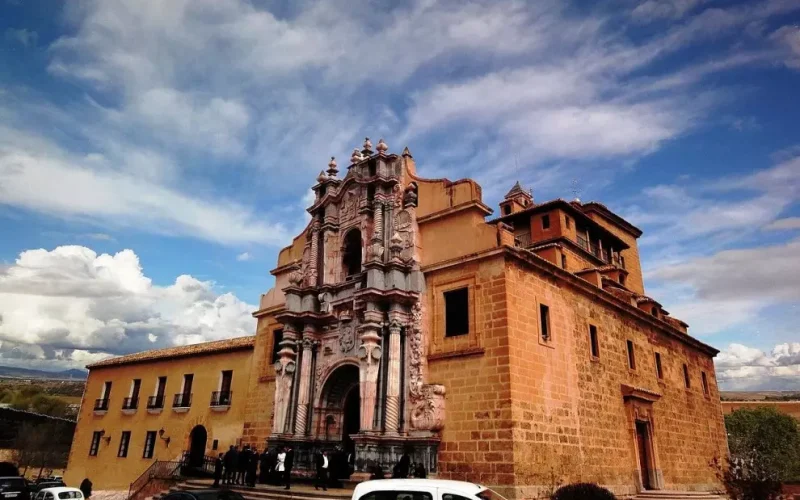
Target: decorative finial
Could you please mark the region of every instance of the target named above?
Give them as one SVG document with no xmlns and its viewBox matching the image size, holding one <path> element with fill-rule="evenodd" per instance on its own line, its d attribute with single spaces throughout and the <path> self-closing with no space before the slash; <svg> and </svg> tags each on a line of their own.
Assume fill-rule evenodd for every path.
<svg viewBox="0 0 800 500">
<path fill-rule="evenodd" d="M 353 152 L 350 159 L 353 164 L 360 162 L 363 158 L 361 152 L 357 149 L 359 148 L 354 148 Z"/>
<path fill-rule="evenodd" d="M 406 146 L 403 151 L 401 156 L 413 158 L 408 147 Z"/>
<path fill-rule="evenodd" d="M 318 176 L 317 175 L 317 180 L 319 183 L 323 183 L 324 182 L 328 179 L 326 174 L 324 170 L 321 170 Z"/>
<path fill-rule="evenodd" d="M 579 196 L 580 194 L 579 182 L 578 179 L 573 179 L 572 182 L 572 192 L 574 196 L 574 200 L 572 201 L 580 203 L 581 201 Z"/>
<path fill-rule="evenodd" d="M 335 161 L 335 157 L 332 156 L 330 162 L 328 163 L 328 167 L 329 167 L 327 171 L 330 177 L 334 177 L 338 174 L 337 162 Z"/>
<path fill-rule="evenodd" d="M 372 144 L 369 138 L 370 137 L 365 137 L 365 140 L 363 144 L 363 149 L 366 150 L 371 150 L 372 148 Z"/>
<path fill-rule="evenodd" d="M 383 138 L 380 138 L 376 148 L 379 153 L 384 153 L 388 150 L 388 146 L 385 142 Z"/>
</svg>

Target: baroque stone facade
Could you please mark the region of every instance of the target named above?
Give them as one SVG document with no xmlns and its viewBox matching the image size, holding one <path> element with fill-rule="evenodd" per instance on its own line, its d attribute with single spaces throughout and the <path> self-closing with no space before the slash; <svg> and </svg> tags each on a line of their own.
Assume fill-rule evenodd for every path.
<svg viewBox="0 0 800 500">
<path fill-rule="evenodd" d="M 382 139 L 374 149 L 368 139 L 362 148 L 354 150 L 346 173 L 341 179 L 335 159 L 317 178 L 309 226 L 279 255 L 275 287 L 261 298 L 255 357 L 264 361 L 250 391 L 261 403 L 253 405 L 244 429 L 246 442 L 294 445 L 302 467 L 310 467 L 311 452 L 318 448 L 343 449 L 353 458 L 356 479 L 376 465 L 388 472 L 404 451 L 438 477 L 482 482 L 517 498 L 533 498 L 557 482 L 583 480 L 603 483 L 621 495 L 648 489 L 712 490 L 717 486 L 708 462 L 727 450 L 712 359 L 718 351 L 689 336 L 686 324 L 670 316 L 657 301 L 645 295 L 636 241 L 642 232 L 601 204 L 559 200 L 535 204 L 532 194 L 517 183 L 500 204 L 500 218 L 485 221 L 491 210 L 483 203 L 480 186 L 471 180 L 424 179 L 417 175 L 415 162 L 407 148 L 401 155 L 390 154 Z"/>
</svg>

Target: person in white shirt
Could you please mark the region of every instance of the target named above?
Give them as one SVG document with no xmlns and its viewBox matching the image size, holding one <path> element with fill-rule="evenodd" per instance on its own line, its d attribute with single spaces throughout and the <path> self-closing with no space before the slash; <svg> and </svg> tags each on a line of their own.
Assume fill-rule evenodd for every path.
<svg viewBox="0 0 800 500">
<path fill-rule="evenodd" d="M 284 449 L 281 449 L 277 456 L 277 462 L 275 468 L 278 473 L 279 478 L 285 470 L 285 465 L 286 453 Z"/>
<path fill-rule="evenodd" d="M 329 462 L 328 456 L 326 451 L 317 454 L 316 459 L 316 476 L 314 486 L 317 491 L 321 485 L 323 490 L 327 492 Z"/>
</svg>

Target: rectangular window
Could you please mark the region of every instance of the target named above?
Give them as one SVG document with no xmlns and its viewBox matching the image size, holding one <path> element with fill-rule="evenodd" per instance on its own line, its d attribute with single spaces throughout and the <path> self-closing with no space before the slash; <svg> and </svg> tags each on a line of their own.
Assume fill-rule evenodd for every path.
<svg viewBox="0 0 800 500">
<path fill-rule="evenodd" d="M 231 392 L 232 376 L 232 370 L 226 370 L 221 372 L 221 383 L 220 388 L 221 392 Z"/>
<path fill-rule="evenodd" d="M 216 439 L 215 438 L 212 442 L 212 450 L 218 450 L 218 440 Z"/>
<path fill-rule="evenodd" d="M 663 378 L 663 371 L 662 367 L 661 356 L 659 352 L 655 352 L 655 362 L 657 378 L 660 380 L 664 379 Z"/>
<path fill-rule="evenodd" d="M 273 331 L 272 364 L 278 361 L 280 357 L 279 353 L 281 348 L 280 344 L 283 340 L 283 329 L 277 329 Z"/>
<path fill-rule="evenodd" d="M 540 327 L 541 339 L 546 342 L 551 341 L 551 334 L 549 312 L 549 307 L 541 303 L 539 307 L 540 311 Z"/>
<path fill-rule="evenodd" d="M 571 227 L 571 221 L 569 216 L 565 216 L 565 223 L 566 229 L 570 229 Z"/>
<path fill-rule="evenodd" d="M 701 372 L 701 380 L 703 392 L 704 395 L 707 396 L 709 395 L 709 389 L 708 384 L 707 377 L 705 372 Z"/>
<path fill-rule="evenodd" d="M 122 458 L 127 457 L 129 444 L 131 435 L 131 431 L 123 431 L 121 435 L 119 447 L 118 452 L 118 457 Z"/>
<path fill-rule="evenodd" d="M 183 380 L 183 387 L 182 394 L 186 397 L 192 393 L 193 378 L 193 374 L 185 374 Z"/>
<path fill-rule="evenodd" d="M 134 379 L 132 382 L 130 397 L 132 401 L 138 401 L 141 385 L 141 380 L 139 379 Z"/>
<path fill-rule="evenodd" d="M 158 378 L 158 380 L 156 388 L 156 393 L 155 395 L 160 398 L 159 399 L 163 400 L 163 397 L 165 393 L 166 387 L 167 379 L 166 375 Z"/>
<path fill-rule="evenodd" d="M 657 306 L 653 306 L 651 309 L 651 315 L 655 317 L 658 317 L 658 308 Z"/>
<path fill-rule="evenodd" d="M 102 437 L 102 433 L 99 431 L 94 431 L 92 436 L 92 440 L 90 445 L 89 456 L 97 456 L 101 437 Z"/>
<path fill-rule="evenodd" d="M 683 369 L 685 386 L 687 389 L 691 387 L 691 382 L 689 374 L 688 366 L 685 364 L 683 364 Z"/>
<path fill-rule="evenodd" d="M 628 364 L 630 369 L 636 369 L 634 346 L 633 342 L 628 339 L 627 344 Z"/>
<path fill-rule="evenodd" d="M 153 458 L 154 452 L 155 443 L 156 435 L 156 431 L 147 431 L 146 436 L 143 453 L 143 458 Z"/>
<path fill-rule="evenodd" d="M 620 258 L 621 266 L 624 270 L 626 268 L 625 263 L 625 259 L 624 257 L 620 255 Z"/>
<path fill-rule="evenodd" d="M 562 254 L 561 257 L 561 264 L 563 269 L 566 269 L 567 267 L 567 256 L 564 254 Z"/>
<path fill-rule="evenodd" d="M 549 214 L 545 214 L 547 215 L 542 216 L 542 228 L 545 229 L 545 230 L 550 228 L 550 219 Z"/>
<path fill-rule="evenodd" d="M 469 334 L 469 298 L 468 287 L 457 289 L 444 292 L 445 314 L 445 337 L 451 337 Z"/>
<path fill-rule="evenodd" d="M 595 325 L 589 325 L 591 357 L 595 358 L 599 358 L 599 345 L 598 338 L 597 329 Z"/>
</svg>

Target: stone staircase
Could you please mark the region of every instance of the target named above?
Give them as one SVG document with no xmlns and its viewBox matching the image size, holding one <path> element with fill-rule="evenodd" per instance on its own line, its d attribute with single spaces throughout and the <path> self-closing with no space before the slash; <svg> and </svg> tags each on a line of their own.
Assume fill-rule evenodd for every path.
<svg viewBox="0 0 800 500">
<path fill-rule="evenodd" d="M 633 497 L 634 500 L 727 500 L 727 497 L 708 492 L 684 491 L 654 490 L 648 490 Z"/>
<path fill-rule="evenodd" d="M 351 500 L 353 489 L 334 489 L 330 488 L 326 491 L 314 489 L 311 485 L 298 482 L 298 484 L 293 484 L 290 490 L 285 490 L 281 487 L 268 485 L 258 485 L 254 488 L 238 485 L 229 485 L 224 488 L 238 492 L 247 500 L 287 500 L 291 499 L 302 500 Z M 161 500 L 166 494 L 177 491 L 212 489 L 212 481 L 204 479 L 186 479 L 164 491 L 151 497 L 147 500 Z"/>
</svg>

